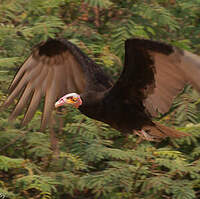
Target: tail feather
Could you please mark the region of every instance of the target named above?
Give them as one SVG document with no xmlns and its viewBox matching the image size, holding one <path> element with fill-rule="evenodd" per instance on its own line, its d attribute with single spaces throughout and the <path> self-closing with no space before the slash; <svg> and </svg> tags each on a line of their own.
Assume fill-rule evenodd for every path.
<svg viewBox="0 0 200 199">
<path fill-rule="evenodd" d="M 155 141 L 159 141 L 167 137 L 176 138 L 180 138 L 185 136 L 189 136 L 189 134 L 179 131 L 169 127 L 163 125 L 157 122 L 154 122 L 155 125 L 147 126 L 145 126 L 141 129 L 145 132 L 150 136 L 150 139 L 146 139 L 148 140 Z M 142 137 L 145 139 L 148 137 L 143 135 Z"/>
</svg>

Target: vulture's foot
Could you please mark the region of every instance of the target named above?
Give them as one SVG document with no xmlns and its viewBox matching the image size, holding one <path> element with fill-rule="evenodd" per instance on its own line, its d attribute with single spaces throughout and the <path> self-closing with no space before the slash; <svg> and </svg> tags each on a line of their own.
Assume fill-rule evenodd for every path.
<svg viewBox="0 0 200 199">
<path fill-rule="evenodd" d="M 156 141 L 157 143 L 158 139 L 157 139 L 144 130 L 143 129 L 141 130 L 134 130 L 134 133 L 144 140 L 153 141 L 155 142 Z"/>
</svg>

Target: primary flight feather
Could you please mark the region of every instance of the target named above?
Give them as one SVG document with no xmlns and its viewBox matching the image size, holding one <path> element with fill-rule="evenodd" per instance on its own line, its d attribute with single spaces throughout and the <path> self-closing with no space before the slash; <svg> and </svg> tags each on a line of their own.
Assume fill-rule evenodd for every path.
<svg viewBox="0 0 200 199">
<path fill-rule="evenodd" d="M 28 99 L 30 101 L 22 123 L 27 124 L 32 118 L 43 96 L 45 96 L 44 107 L 41 125 L 42 130 L 46 127 L 50 120 L 53 109 L 66 104 L 70 104 L 77 108 L 84 114 L 94 119 L 102 121 L 110 125 L 114 128 L 124 133 L 134 133 L 147 140 L 159 140 L 166 137 L 182 137 L 186 134 L 152 121 L 152 117 L 156 116 L 159 113 L 166 113 L 169 109 L 175 96 L 181 91 L 186 84 L 190 83 L 200 92 L 200 57 L 189 52 L 181 50 L 166 44 L 149 40 L 141 39 L 128 39 L 125 43 L 125 59 L 124 68 L 121 75 L 114 85 L 111 78 L 94 62 L 80 50 L 77 46 L 66 40 L 60 39 L 50 39 L 45 42 L 38 45 L 19 70 L 12 82 L 10 88 L 10 94 L 4 104 L 4 108 L 13 103 L 14 99 L 21 94 L 21 96 L 9 119 L 13 119 L 20 114 L 27 104 Z"/>
</svg>

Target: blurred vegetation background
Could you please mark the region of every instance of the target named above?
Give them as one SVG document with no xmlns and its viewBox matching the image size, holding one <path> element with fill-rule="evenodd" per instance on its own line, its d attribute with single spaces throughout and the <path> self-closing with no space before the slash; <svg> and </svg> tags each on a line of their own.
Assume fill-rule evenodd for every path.
<svg viewBox="0 0 200 199">
<path fill-rule="evenodd" d="M 160 116 L 159 121 L 169 126 L 174 126 L 182 131 L 188 132 L 191 136 L 176 140 L 167 139 L 160 143 L 151 143 L 147 141 L 142 142 L 134 135 L 125 136 L 102 123 L 88 118 L 71 108 L 67 108 L 65 112 L 56 114 L 54 126 L 45 132 L 39 132 L 42 105 L 29 125 L 25 127 L 20 127 L 20 120 L 24 115 L 19 116 L 13 124 L 8 123 L 8 117 L 13 107 L 0 112 L 0 195 L 10 199 L 119 199 L 196 199 L 200 197 L 200 96 L 188 85 L 175 101 L 169 113 L 165 115 Z M 61 37 L 67 39 L 76 44 L 86 53 L 106 70 L 116 80 L 123 68 L 124 42 L 129 37 L 140 37 L 163 41 L 200 55 L 200 0 L 61 0 L 0 0 L 0 97 L 2 103 L 6 97 L 9 84 L 19 67 L 30 53 L 34 45 L 49 38 Z"/>
</svg>

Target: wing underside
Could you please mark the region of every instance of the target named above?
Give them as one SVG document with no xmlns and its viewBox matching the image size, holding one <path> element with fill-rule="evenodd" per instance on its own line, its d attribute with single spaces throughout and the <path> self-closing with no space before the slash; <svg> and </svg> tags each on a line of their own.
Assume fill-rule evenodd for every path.
<svg viewBox="0 0 200 199">
<path fill-rule="evenodd" d="M 60 40 L 49 40 L 35 49 L 28 59 L 24 63 L 19 70 L 13 80 L 10 86 L 10 94 L 5 102 L 3 106 L 6 107 L 13 103 L 16 98 L 19 97 L 18 102 L 9 119 L 15 119 L 27 106 L 27 109 L 22 123 L 27 124 L 33 117 L 42 98 L 45 97 L 41 128 L 44 129 L 47 124 L 50 120 L 55 101 L 64 94 L 73 92 L 82 93 L 86 90 L 99 88 L 98 86 L 105 89 L 110 83 L 110 79 L 101 71 L 102 70 L 85 55 L 74 45 L 66 41 L 64 42 Z M 95 75 L 102 76 L 105 80 L 102 82 L 96 80 Z"/>
<path fill-rule="evenodd" d="M 158 113 L 166 113 L 169 109 L 171 105 L 173 100 L 177 95 L 184 87 L 188 83 L 192 84 L 196 89 L 200 91 L 200 57 L 186 51 L 182 51 L 169 45 L 163 43 L 142 39 L 128 39 L 125 44 L 125 62 L 124 69 L 119 79 L 113 88 L 110 92 L 110 94 L 119 96 L 129 101 L 137 99 L 142 101 L 147 111 L 153 116 L 157 116 Z"/>
</svg>

